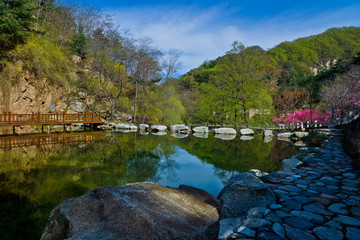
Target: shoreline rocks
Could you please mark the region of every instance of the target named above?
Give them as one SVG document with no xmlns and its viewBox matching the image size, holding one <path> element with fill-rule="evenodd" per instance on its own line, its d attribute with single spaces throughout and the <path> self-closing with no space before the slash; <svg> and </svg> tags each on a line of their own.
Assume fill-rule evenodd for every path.
<svg viewBox="0 0 360 240">
<path fill-rule="evenodd" d="M 174 133 L 181 133 L 185 134 L 189 132 L 189 128 L 183 124 L 176 124 L 178 125 L 174 125 L 170 126 L 170 131 Z"/>
<path fill-rule="evenodd" d="M 166 132 L 167 130 L 167 126 L 161 125 L 155 125 L 151 126 L 152 133 L 153 132 Z"/>
<path fill-rule="evenodd" d="M 235 135 L 237 134 L 235 129 L 231 128 L 216 128 L 213 130 L 215 134 L 231 135 Z"/>
<path fill-rule="evenodd" d="M 244 217 L 251 208 L 256 207 L 266 207 L 277 201 L 274 194 L 267 185 L 266 185 L 258 178 L 254 174 L 247 172 L 238 174 L 232 177 L 229 184 L 223 188 L 218 197 L 221 207 L 220 219 L 231 218 L 235 218 Z"/>
<path fill-rule="evenodd" d="M 208 133 L 209 131 L 208 127 L 204 126 L 199 126 L 201 127 L 195 127 L 191 130 L 195 133 Z"/>
<path fill-rule="evenodd" d="M 241 135 L 253 135 L 254 133 L 254 131 L 253 130 L 249 128 L 244 128 L 246 129 L 241 129 L 240 132 Z"/>
</svg>

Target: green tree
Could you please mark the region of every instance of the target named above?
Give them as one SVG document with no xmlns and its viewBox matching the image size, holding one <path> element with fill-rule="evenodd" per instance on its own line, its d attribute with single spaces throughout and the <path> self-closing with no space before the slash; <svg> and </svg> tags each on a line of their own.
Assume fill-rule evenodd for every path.
<svg viewBox="0 0 360 240">
<path fill-rule="evenodd" d="M 221 59 L 217 67 L 218 73 L 214 79 L 215 86 L 219 89 L 220 95 L 226 94 L 227 100 L 225 108 L 233 114 L 234 119 L 234 123 L 238 123 L 238 119 L 242 114 L 242 120 L 248 125 L 248 113 L 251 108 L 259 109 L 263 107 L 264 100 L 270 98 L 262 96 L 266 93 L 266 91 L 261 95 L 262 101 L 259 101 L 259 91 L 268 89 L 267 81 L 275 71 L 275 63 L 272 57 L 263 51 L 253 50 L 246 48 L 240 43 L 234 42 L 233 47 L 226 56 Z"/>
<path fill-rule="evenodd" d="M 0 3 L 0 57 L 4 57 L 8 51 L 14 49 L 17 45 L 25 42 L 30 32 L 34 32 L 32 25 L 35 19 L 32 12 L 35 8 L 32 4 L 32 0 L 2 0 Z"/>
</svg>

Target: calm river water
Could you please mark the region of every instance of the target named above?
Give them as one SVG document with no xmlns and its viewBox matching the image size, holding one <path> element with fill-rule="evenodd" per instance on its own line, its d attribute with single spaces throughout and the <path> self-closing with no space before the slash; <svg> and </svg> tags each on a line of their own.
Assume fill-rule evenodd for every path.
<svg viewBox="0 0 360 240">
<path fill-rule="evenodd" d="M 274 140 L 265 144 L 262 136 L 257 136 L 250 140 L 241 140 L 239 136 L 232 140 L 225 140 L 216 138 L 210 133 L 207 139 L 193 136 L 177 138 L 168 134 L 163 136 L 149 134 L 105 132 L 95 132 L 91 133 L 77 133 L 8 137 L 0 137 L 0 239 L 39 239 L 48 219 L 51 209 L 66 199 L 81 195 L 93 188 L 106 185 L 114 185 L 118 186 L 133 182 L 144 181 L 152 181 L 166 186 L 177 187 L 180 183 L 203 189 L 216 196 L 234 174 L 256 168 L 270 173 L 280 168 L 281 160 L 296 153 L 295 147 L 291 143 Z"/>
</svg>

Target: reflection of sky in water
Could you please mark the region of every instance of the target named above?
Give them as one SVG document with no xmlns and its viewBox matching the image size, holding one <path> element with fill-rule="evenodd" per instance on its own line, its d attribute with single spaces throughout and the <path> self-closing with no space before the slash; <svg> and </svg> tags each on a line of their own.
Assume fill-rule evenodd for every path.
<svg viewBox="0 0 360 240">
<path fill-rule="evenodd" d="M 174 161 L 172 168 L 167 168 L 159 170 L 155 178 L 148 180 L 153 181 L 162 185 L 172 187 L 177 187 L 182 184 L 191 186 L 199 188 L 207 191 L 212 194 L 216 197 L 219 193 L 223 186 L 222 181 L 214 173 L 214 167 L 209 164 L 201 162 L 197 157 L 189 153 L 185 150 L 177 146 L 173 155 L 169 156 L 169 159 Z M 162 159 L 162 164 L 166 162 L 166 159 Z"/>
</svg>

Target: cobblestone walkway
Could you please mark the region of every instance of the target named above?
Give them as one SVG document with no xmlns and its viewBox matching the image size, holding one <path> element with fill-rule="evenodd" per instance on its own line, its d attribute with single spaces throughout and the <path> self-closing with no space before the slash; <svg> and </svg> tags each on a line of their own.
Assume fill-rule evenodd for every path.
<svg viewBox="0 0 360 240">
<path fill-rule="evenodd" d="M 254 209 L 250 214 L 256 215 L 257 221 L 250 221 L 246 226 L 242 226 L 234 233 L 229 237 L 233 239 L 277 239 L 308 240 L 321 239 L 339 239 L 360 240 L 360 173 L 352 169 L 352 159 L 344 152 L 341 140 L 341 136 L 331 136 L 327 144 L 323 147 L 310 149 L 305 153 L 296 155 L 304 163 L 296 168 L 292 173 L 286 172 L 277 172 L 267 176 L 264 181 L 275 193 L 277 197 L 277 204 L 272 204 L 269 209 Z"/>
</svg>

